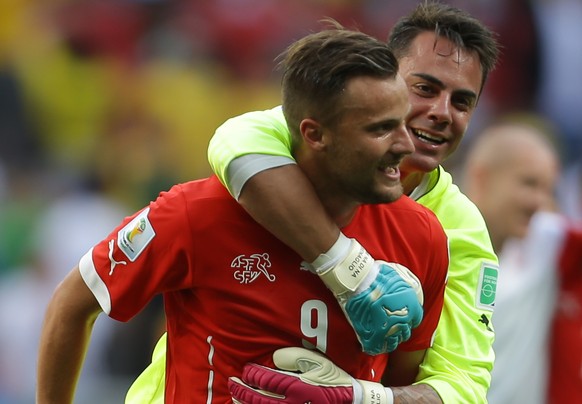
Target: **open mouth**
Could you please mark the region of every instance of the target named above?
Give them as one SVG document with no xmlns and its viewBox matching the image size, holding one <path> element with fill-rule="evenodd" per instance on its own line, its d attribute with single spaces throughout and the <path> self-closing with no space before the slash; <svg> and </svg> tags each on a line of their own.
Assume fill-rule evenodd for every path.
<svg viewBox="0 0 582 404">
<path fill-rule="evenodd" d="M 383 171 L 387 173 L 395 173 L 397 171 L 397 167 L 393 166 L 382 166 L 378 168 L 381 170 L 379 171 Z"/>
<path fill-rule="evenodd" d="M 384 165 L 379 165 L 378 170 L 390 177 L 392 177 L 396 179 L 399 179 L 400 175 L 400 171 L 399 170 L 398 165 L 391 164 L 388 164 Z"/>
<path fill-rule="evenodd" d="M 446 140 L 440 137 L 438 137 L 424 131 L 416 129 L 411 129 L 412 133 L 422 142 L 431 144 L 438 145 L 444 144 Z"/>
</svg>

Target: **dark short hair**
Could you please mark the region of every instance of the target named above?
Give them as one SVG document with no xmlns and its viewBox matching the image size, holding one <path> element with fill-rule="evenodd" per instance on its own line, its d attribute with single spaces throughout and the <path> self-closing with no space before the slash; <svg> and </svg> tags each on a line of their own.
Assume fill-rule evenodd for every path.
<svg viewBox="0 0 582 404">
<path fill-rule="evenodd" d="M 279 57 L 278 67 L 283 71 L 282 81 L 283 111 L 293 139 L 299 135 L 299 123 L 306 117 L 311 117 L 325 124 L 331 124 L 337 112 L 338 103 L 348 81 L 353 78 L 363 76 L 382 78 L 396 77 L 398 70 L 397 60 L 385 42 L 361 32 L 345 28 L 333 20 L 327 19 L 323 21 L 332 27 L 308 35 L 290 45 Z"/>
<path fill-rule="evenodd" d="M 448 39 L 458 47 L 478 54 L 482 71 L 481 89 L 489 74 L 494 68 L 497 63 L 500 50 L 495 34 L 481 22 L 463 10 L 434 1 L 425 1 L 417 6 L 410 14 L 399 19 L 392 29 L 388 39 L 388 43 L 395 54 L 399 59 L 407 55 L 411 44 L 421 32 L 432 31 L 438 36 Z"/>
</svg>

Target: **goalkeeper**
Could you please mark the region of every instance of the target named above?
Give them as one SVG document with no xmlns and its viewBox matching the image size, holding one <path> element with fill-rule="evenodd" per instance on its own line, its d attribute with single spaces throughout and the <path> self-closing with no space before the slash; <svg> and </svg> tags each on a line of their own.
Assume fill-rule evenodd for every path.
<svg viewBox="0 0 582 404">
<path fill-rule="evenodd" d="M 437 3 L 423 2 L 408 15 L 400 19 L 392 29 L 389 42 L 400 62 L 400 72 L 408 86 L 412 108 L 407 122 L 416 151 L 404 159 L 400 167 L 405 193 L 435 212 L 448 234 L 450 246 L 450 266 L 443 313 L 433 344 L 427 351 L 419 371 L 416 385 L 394 388 L 395 396 L 414 401 L 462 403 L 486 403 L 494 357 L 492 346 L 494 335 L 491 323 L 497 268 L 497 262 L 483 218 L 475 206 L 457 188 L 440 164 L 455 151 L 467 128 L 489 73 L 496 63 L 498 48 L 493 33 L 480 22 L 461 10 Z M 209 156 L 212 167 L 232 193 L 254 218 L 308 261 L 335 263 L 349 251 L 343 236 L 318 201 L 309 182 L 291 157 L 289 132 L 280 107 L 271 110 L 250 113 L 229 120 L 217 131 L 210 144 Z M 401 381 L 388 373 L 384 379 L 387 385 L 401 385 Z M 147 371 L 138 384 L 158 383 L 155 377 L 148 382 Z"/>
<path fill-rule="evenodd" d="M 399 345 L 397 353 L 390 357 L 391 369 L 406 381 L 412 381 L 420 359 L 430 344 L 441 314 L 448 266 L 448 241 L 442 226 L 431 211 L 402 195 L 398 165 L 413 149 L 404 120 L 410 108 L 405 82 L 398 74 L 398 63 L 387 44 L 364 34 L 337 26 L 308 36 L 291 45 L 281 60 L 283 71 L 283 103 L 294 140 L 293 156 L 317 189 L 322 200 L 348 238 L 357 238 L 361 244 L 349 242 L 348 265 L 311 265 L 300 271 L 301 257 L 254 221 L 215 177 L 175 185 L 143 209 L 129 217 L 82 257 L 79 263 L 59 285 L 48 306 L 39 346 L 37 403 L 71 403 L 95 318 L 102 312 L 115 319 L 127 322 L 157 294 L 164 294 L 167 332 L 165 403 L 230 402 L 228 385 L 229 376 L 241 375 L 247 361 L 273 367 L 272 352 L 289 345 L 315 347 L 356 378 L 377 382 L 386 370 L 387 354 L 370 355 L 362 351 L 362 344 L 386 352 Z M 361 331 L 358 339 L 351 326 Z M 367 250 L 379 261 L 371 260 Z"/>
</svg>

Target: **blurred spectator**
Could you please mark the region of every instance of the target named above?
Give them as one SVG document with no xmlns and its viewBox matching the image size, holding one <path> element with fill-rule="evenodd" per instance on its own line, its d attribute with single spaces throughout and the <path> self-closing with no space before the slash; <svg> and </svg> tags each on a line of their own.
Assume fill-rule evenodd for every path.
<svg viewBox="0 0 582 404">
<path fill-rule="evenodd" d="M 548 404 L 560 404 L 566 402 L 582 402 L 582 251 L 578 256 L 570 259 L 564 263 L 566 274 L 562 280 L 558 301 L 558 308 L 552 326 L 552 333 L 550 350 L 551 356 L 549 396 Z M 582 150 L 580 150 L 576 159 L 565 170 L 558 188 L 558 203 L 563 213 L 571 222 L 582 223 Z M 575 244 L 579 245 L 582 241 L 578 240 Z M 581 251 L 582 247 L 577 248 Z"/>
<path fill-rule="evenodd" d="M 489 229 L 494 247 L 500 258 L 500 269 L 495 312 L 492 320 L 496 335 L 494 346 L 496 356 L 488 399 L 491 404 L 546 403 L 549 365 L 548 348 L 551 322 L 556 306 L 561 259 L 574 250 L 582 250 L 582 245 L 566 247 L 570 235 L 575 233 L 563 216 L 555 212 L 556 204 L 554 193 L 560 171 L 559 155 L 555 146 L 556 133 L 548 123 L 535 116 L 519 115 L 489 127 L 477 135 L 466 158 L 463 187 L 482 212 Z"/>
<path fill-rule="evenodd" d="M 496 333 L 494 348 L 496 356 L 488 399 L 491 404 L 530 403 L 544 403 L 547 365 L 546 345 L 555 301 L 556 277 L 555 261 L 553 255 L 537 256 L 541 243 L 545 243 L 549 228 L 535 225 L 540 211 L 551 209 L 553 188 L 558 177 L 558 157 L 538 128 L 521 123 L 505 123 L 489 127 L 477 135 L 466 158 L 463 186 L 468 197 L 473 200 L 482 213 L 488 226 L 494 248 L 500 259 L 499 282 L 497 286 L 495 312 L 492 320 Z"/>
<path fill-rule="evenodd" d="M 24 168 L 16 169 L 12 166 L 10 171 L 1 165 L 1 170 L 3 194 L 0 198 L 0 284 L 3 280 L 3 277 L 21 265 L 29 253 L 29 248 L 34 227 L 39 215 L 43 211 L 44 194 L 51 192 L 50 187 L 42 183 L 48 178 L 39 176 L 38 168 Z"/>
<path fill-rule="evenodd" d="M 4 395 L 10 403 L 29 403 L 34 401 L 34 393 L 36 369 L 36 356 L 39 336 L 46 305 L 54 289 L 63 277 L 76 263 L 77 257 L 85 252 L 98 240 L 104 237 L 111 228 L 125 216 L 127 209 L 97 193 L 81 190 L 77 190 L 63 195 L 49 205 L 35 221 L 34 240 L 30 246 L 28 258 L 19 268 L 13 270 L 0 281 L 0 395 Z M 102 380 L 105 363 L 103 360 L 105 347 L 111 337 L 113 323 L 98 321 L 95 327 L 95 348 L 90 350 L 88 354 L 89 367 L 84 373 L 80 389 L 89 388 Z"/>
<path fill-rule="evenodd" d="M 34 131 L 32 126 L 25 112 L 26 106 L 24 98 L 23 89 L 14 72 L 9 65 L 0 65 L 0 161 L 2 161 L 8 171 L 28 168 L 39 164 L 42 157 L 37 135 Z"/>
</svg>

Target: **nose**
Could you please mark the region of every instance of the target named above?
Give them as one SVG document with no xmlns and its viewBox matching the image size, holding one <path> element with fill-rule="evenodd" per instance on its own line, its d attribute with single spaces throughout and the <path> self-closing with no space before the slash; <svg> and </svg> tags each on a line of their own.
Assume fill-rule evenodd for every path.
<svg viewBox="0 0 582 404">
<path fill-rule="evenodd" d="M 556 203 L 555 196 L 551 189 L 542 189 L 537 191 L 535 198 L 533 198 L 534 202 L 536 205 L 536 211 L 541 210 L 548 210 L 552 211 L 556 209 Z"/>
<path fill-rule="evenodd" d="M 433 103 L 429 115 L 429 119 L 435 123 L 440 124 L 447 125 L 452 122 L 451 105 L 451 101 L 449 96 L 443 92 Z"/>
<path fill-rule="evenodd" d="M 406 155 L 413 153 L 415 149 L 409 130 L 404 121 L 394 132 L 394 142 L 392 150 L 395 153 Z"/>
</svg>

